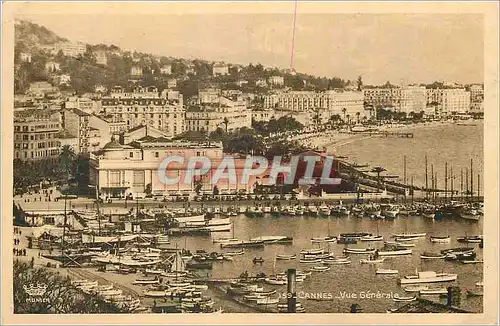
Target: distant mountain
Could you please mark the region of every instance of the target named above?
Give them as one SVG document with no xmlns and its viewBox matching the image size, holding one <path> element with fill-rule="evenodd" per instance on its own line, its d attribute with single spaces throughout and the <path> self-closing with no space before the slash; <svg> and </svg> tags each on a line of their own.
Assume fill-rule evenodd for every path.
<svg viewBox="0 0 500 326">
<path fill-rule="evenodd" d="M 53 32 L 44 27 L 28 21 L 20 20 L 16 21 L 15 28 L 15 46 L 18 50 L 23 51 L 27 51 L 46 46 L 50 46 L 60 42 L 68 41 L 68 40 L 59 36 Z"/>
</svg>

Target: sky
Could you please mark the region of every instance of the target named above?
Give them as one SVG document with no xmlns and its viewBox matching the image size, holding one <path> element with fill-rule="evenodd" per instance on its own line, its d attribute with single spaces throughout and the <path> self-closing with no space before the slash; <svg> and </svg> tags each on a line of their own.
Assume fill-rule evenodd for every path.
<svg viewBox="0 0 500 326">
<path fill-rule="evenodd" d="M 293 56 L 293 67 L 297 72 L 355 80 L 360 74 L 365 84 L 382 84 L 388 81 L 394 84 L 425 83 L 436 81 L 450 81 L 462 83 L 474 83 L 483 82 L 484 69 L 483 16 L 479 14 L 302 14 L 299 6 L 297 15 Z M 94 44 L 100 43 L 114 44 L 124 49 L 169 56 L 244 64 L 257 63 L 273 67 L 290 68 L 292 54 L 293 14 L 197 14 L 177 15 L 165 13 L 154 15 L 123 15 L 117 14 L 95 15 L 84 14 L 60 15 L 31 15 L 18 17 L 44 26 L 61 36 L 71 40 Z"/>
</svg>

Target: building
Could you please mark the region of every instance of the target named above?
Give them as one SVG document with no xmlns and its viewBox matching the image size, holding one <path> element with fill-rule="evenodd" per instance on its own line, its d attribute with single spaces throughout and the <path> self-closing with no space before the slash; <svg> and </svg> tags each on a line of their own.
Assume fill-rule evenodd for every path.
<svg viewBox="0 0 500 326">
<path fill-rule="evenodd" d="M 106 51 L 99 50 L 101 51 L 96 51 L 95 54 L 96 63 L 102 65 L 107 65 L 107 55 Z"/>
<path fill-rule="evenodd" d="M 16 112 L 14 119 L 14 159 L 18 159 L 24 161 L 32 161 L 46 159 L 54 159 L 58 157 L 59 153 L 59 145 L 57 137 L 61 127 L 59 121 L 59 116 L 54 112 L 34 109 L 18 112 Z"/>
<path fill-rule="evenodd" d="M 169 79 L 168 78 L 167 84 L 167 88 L 176 88 L 177 86 L 177 80 L 173 78 Z"/>
<path fill-rule="evenodd" d="M 109 96 L 112 98 L 121 99 L 125 99 L 125 98 L 129 99 L 150 98 L 159 98 L 159 94 L 157 88 L 153 86 L 145 87 L 138 86 L 127 92 L 123 88 L 119 86 L 115 86 L 110 92 Z"/>
<path fill-rule="evenodd" d="M 90 184 L 96 186 L 102 199 L 110 198 L 141 197 L 146 194 L 157 195 L 194 195 L 197 184 L 201 184 L 201 193 L 213 193 L 214 185 L 222 192 L 236 192 L 240 190 L 251 191 L 259 180 L 270 171 L 266 171 L 259 175 L 250 177 L 247 183 L 243 184 L 241 181 L 245 158 L 235 158 L 234 171 L 238 182 L 231 182 L 227 179 L 222 178 L 215 182 L 212 178 L 224 156 L 222 147 L 222 143 L 210 142 L 196 142 L 174 141 L 162 138 L 156 138 L 148 136 L 127 145 L 121 145 L 114 139 L 99 152 L 90 155 Z M 188 160 L 197 157 L 207 158 L 211 163 L 209 170 L 205 175 L 185 181 Z M 160 177 L 159 168 L 164 158 L 178 155 L 184 159 L 183 164 L 174 162 L 168 164 L 162 172 L 168 178 L 179 178 L 179 182 L 172 184 L 164 184 Z"/>
<path fill-rule="evenodd" d="M 137 66 L 132 66 L 131 69 L 131 73 L 130 71 L 131 76 L 136 77 L 141 77 L 143 75 L 143 71 L 141 67 Z"/>
<path fill-rule="evenodd" d="M 126 145 L 143 138 L 148 137 L 168 139 L 170 136 L 160 130 L 159 130 L 147 125 L 141 125 L 124 132 L 121 136 L 121 143 Z"/>
<path fill-rule="evenodd" d="M 262 110 L 253 110 L 251 111 L 252 115 L 252 121 L 262 121 L 266 122 L 268 121 L 275 116 L 275 111 L 272 109 L 264 109 Z"/>
<path fill-rule="evenodd" d="M 200 105 L 201 104 L 211 104 L 218 103 L 221 95 L 221 89 L 208 88 L 207 89 L 203 89 L 199 90 L 198 95 Z"/>
<path fill-rule="evenodd" d="M 30 86 L 28 90 L 28 93 L 35 96 L 36 97 L 43 97 L 49 93 L 53 93 L 58 91 L 58 89 L 48 82 L 44 81 L 40 81 L 38 82 L 34 82 L 30 83 Z"/>
<path fill-rule="evenodd" d="M 255 85 L 258 87 L 267 87 L 268 85 L 266 80 L 264 79 L 259 79 L 255 81 Z"/>
<path fill-rule="evenodd" d="M 229 73 L 229 66 L 225 64 L 221 63 L 217 63 L 213 65 L 212 69 L 212 73 L 214 76 L 217 75 L 228 75 Z"/>
<path fill-rule="evenodd" d="M 164 75 L 168 75 L 172 74 L 172 65 L 168 64 L 163 65 L 160 69 L 160 73 Z"/>
<path fill-rule="evenodd" d="M 106 115 L 108 116 L 100 116 L 100 118 L 106 122 L 108 124 L 110 132 L 113 135 L 118 135 L 124 133 L 126 130 L 126 122 L 119 117 L 111 115 Z"/>
<path fill-rule="evenodd" d="M 186 124 L 187 130 L 205 132 L 209 133 L 214 131 L 218 128 L 222 128 L 223 130 L 232 131 L 244 127 L 251 127 L 252 112 L 247 107 L 245 101 L 234 101 L 221 96 L 218 99 L 218 103 L 202 104 L 201 107 L 186 112 Z"/>
<path fill-rule="evenodd" d="M 78 43 L 65 42 L 61 42 L 63 43 L 59 43 L 54 46 L 54 52 L 57 53 L 60 51 L 66 56 L 77 57 L 84 54 L 87 50 L 87 48 L 86 44 L 77 42 Z"/>
<path fill-rule="evenodd" d="M 93 100 L 89 98 L 79 97 L 70 97 L 65 101 L 64 106 L 67 109 L 77 109 L 89 114 L 91 114 L 99 112 L 100 108 L 99 102 Z"/>
<path fill-rule="evenodd" d="M 23 62 L 31 63 L 32 59 L 32 57 L 30 53 L 25 52 L 21 52 L 19 56 L 20 60 Z"/>
<path fill-rule="evenodd" d="M 71 76 L 68 74 L 57 75 L 57 81 L 59 85 L 68 85 L 68 87 L 71 83 Z"/>
<path fill-rule="evenodd" d="M 394 97 L 393 92 L 395 92 L 395 88 L 363 88 L 363 92 L 365 104 L 373 106 L 377 108 L 385 108 L 394 106 Z"/>
<path fill-rule="evenodd" d="M 90 114 L 85 112 L 78 109 L 64 109 L 63 112 L 63 128 L 69 132 L 73 136 L 78 137 L 78 153 L 88 153 L 90 145 L 89 143 L 90 129 Z"/>
<path fill-rule="evenodd" d="M 160 98 L 156 88 L 144 88 L 136 89 L 130 93 L 114 90 L 109 97 L 103 97 L 101 100 L 101 108 L 100 115 L 114 118 L 125 121 L 125 131 L 141 125 L 147 125 L 162 131 L 166 133 L 169 137 L 173 137 L 185 131 L 184 118 L 185 120 L 185 110 L 183 106 L 182 96 L 178 95 L 177 99 L 165 98 Z"/>
<path fill-rule="evenodd" d="M 271 76 L 268 78 L 268 82 L 270 85 L 279 86 L 283 86 L 284 84 L 284 77 L 282 76 Z"/>
<path fill-rule="evenodd" d="M 393 89 L 394 103 L 394 107 L 396 111 L 401 112 L 408 114 L 411 112 L 420 112 L 425 110 L 427 102 L 427 95 L 425 87 L 413 86 L 406 86 L 404 87 L 400 87 Z"/>
<path fill-rule="evenodd" d="M 96 84 L 94 91 L 97 93 L 105 93 L 107 92 L 107 88 L 103 85 L 99 85 L 101 84 L 97 85 Z"/>
<path fill-rule="evenodd" d="M 436 107 L 436 116 L 444 116 L 451 115 L 455 113 L 464 113 L 469 111 L 471 106 L 471 93 L 463 88 L 445 88 L 443 89 L 440 88 L 436 89 L 427 89 L 427 105 Z"/>
<path fill-rule="evenodd" d="M 60 71 L 60 64 L 56 62 L 50 61 L 45 64 L 45 70 L 50 73 Z"/>
<path fill-rule="evenodd" d="M 321 111 L 322 120 L 327 120 L 321 123 L 326 123 L 332 115 L 340 115 L 343 119 L 356 121 L 369 116 L 369 111 L 364 109 L 364 96 L 362 92 L 352 91 L 339 91 L 331 90 L 324 92 L 323 106 L 317 107 L 320 109 L 324 108 L 328 111 Z"/>
<path fill-rule="evenodd" d="M 70 133 L 66 130 L 61 130 L 56 136 L 58 143 L 59 148 L 61 148 L 64 146 L 68 146 L 72 148 L 75 153 L 79 153 L 78 141 L 78 137 L 75 136 Z"/>
<path fill-rule="evenodd" d="M 472 84 L 474 85 L 470 85 L 469 90 L 470 92 L 471 102 L 482 102 L 484 99 L 484 91 L 483 84 Z"/>
</svg>

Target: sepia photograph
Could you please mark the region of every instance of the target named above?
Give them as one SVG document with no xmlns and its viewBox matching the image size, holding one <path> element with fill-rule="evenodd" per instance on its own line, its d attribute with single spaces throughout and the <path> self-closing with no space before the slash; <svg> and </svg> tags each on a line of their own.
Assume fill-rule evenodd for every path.
<svg viewBox="0 0 500 326">
<path fill-rule="evenodd" d="M 41 315 L 122 315 L 136 321 L 155 316 L 185 322 L 192 317 L 210 316 L 214 322 L 248 323 L 254 314 L 272 317 L 325 314 L 340 318 L 376 314 L 381 322 L 390 323 L 404 316 L 463 316 L 460 323 L 497 321 L 498 285 L 498 18 L 485 12 L 498 10 L 498 3 L 451 3 L 454 9 L 430 4 L 378 3 L 366 7 L 360 3 L 313 3 L 299 0 L 276 3 L 193 2 L 125 3 L 17 3 L 3 19 L 3 29 L 2 122 L 2 233 L 3 291 L 4 309 L 14 318 Z M 291 324 L 315 319 L 285 319 Z M 322 322 L 335 322 L 327 315 Z"/>
</svg>

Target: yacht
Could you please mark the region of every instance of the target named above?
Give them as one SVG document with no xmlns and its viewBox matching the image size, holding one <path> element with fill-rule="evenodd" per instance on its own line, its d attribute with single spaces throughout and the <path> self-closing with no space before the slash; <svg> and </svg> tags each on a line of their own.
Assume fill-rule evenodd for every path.
<svg viewBox="0 0 500 326">
<path fill-rule="evenodd" d="M 400 279 L 400 284 L 412 284 L 425 283 L 444 282 L 455 281 L 457 278 L 457 274 L 443 273 L 437 273 L 433 271 L 426 271 L 422 272 L 418 272 L 417 275 L 412 275 L 406 276 Z"/>
</svg>

